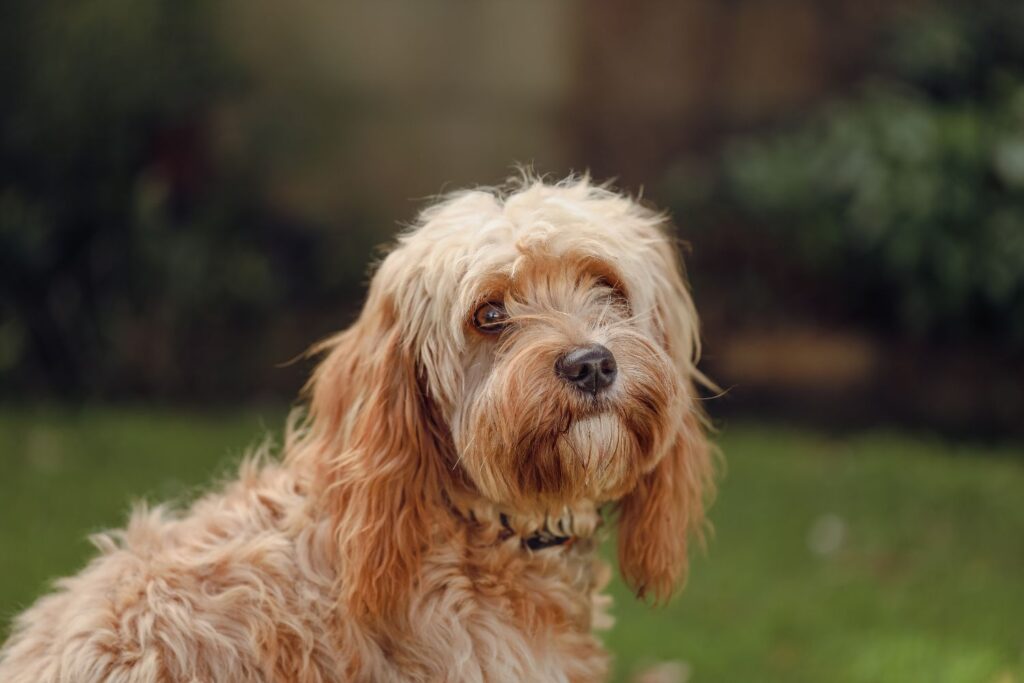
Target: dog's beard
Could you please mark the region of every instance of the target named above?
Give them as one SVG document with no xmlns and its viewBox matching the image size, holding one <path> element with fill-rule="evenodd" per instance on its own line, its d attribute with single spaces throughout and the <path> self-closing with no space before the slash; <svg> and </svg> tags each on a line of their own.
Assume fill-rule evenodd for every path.
<svg viewBox="0 0 1024 683">
<path fill-rule="evenodd" d="M 613 496 L 616 489 L 629 479 L 628 474 L 635 467 L 641 451 L 636 436 L 627 429 L 617 414 L 604 412 L 573 421 L 567 431 L 555 440 L 554 447 L 557 463 L 579 463 L 582 467 L 584 480 L 582 484 L 583 494 Z"/>
<path fill-rule="evenodd" d="M 615 346 L 620 372 L 618 383 L 606 396 L 595 397 L 578 391 L 553 376 L 551 371 L 558 349 L 538 349 L 510 356 L 496 366 L 466 407 L 455 437 L 460 462 L 485 498 L 517 508 L 555 508 L 584 499 L 596 502 L 615 500 L 634 488 L 638 477 L 651 468 L 660 456 L 677 415 L 680 390 L 665 356 L 646 341 L 626 339 Z"/>
</svg>

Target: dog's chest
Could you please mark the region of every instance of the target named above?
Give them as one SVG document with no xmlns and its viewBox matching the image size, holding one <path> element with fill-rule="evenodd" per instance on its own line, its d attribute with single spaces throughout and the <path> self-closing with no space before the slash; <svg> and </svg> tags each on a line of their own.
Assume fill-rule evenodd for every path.
<svg viewBox="0 0 1024 683">
<path fill-rule="evenodd" d="M 603 680 L 607 669 L 607 655 L 592 631 L 612 625 L 607 610 L 611 598 L 600 594 L 612 574 L 608 566 L 596 556 L 596 543 L 591 539 L 576 540 L 571 544 L 531 552 L 513 539 L 506 543 L 486 546 L 469 545 L 436 554 L 426 564 L 419 599 L 411 612 L 416 637 L 400 648 L 419 661 L 397 657 L 429 679 L 436 674 L 438 680 L 531 680 L 576 681 Z"/>
</svg>

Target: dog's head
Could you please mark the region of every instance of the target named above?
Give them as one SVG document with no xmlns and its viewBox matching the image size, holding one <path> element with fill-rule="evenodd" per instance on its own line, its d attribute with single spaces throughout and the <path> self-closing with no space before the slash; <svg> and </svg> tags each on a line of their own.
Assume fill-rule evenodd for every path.
<svg viewBox="0 0 1024 683">
<path fill-rule="evenodd" d="M 328 503 L 337 514 L 339 543 L 349 594 L 369 612 L 381 612 L 412 582 L 422 550 L 450 516 L 444 508 L 445 496 L 457 487 L 516 510 L 553 510 L 582 500 L 615 503 L 619 511 L 620 567 L 637 592 L 666 598 L 686 569 L 686 536 L 700 525 L 711 472 L 695 391 L 698 344 L 697 320 L 674 247 L 664 231 L 664 217 L 617 193 L 576 178 L 556 185 L 530 180 L 507 192 L 472 191 L 454 195 L 425 210 L 416 226 L 401 236 L 374 275 L 364 310 L 354 326 L 321 346 L 328 354 L 311 380 L 311 441 L 320 455 Z"/>
</svg>

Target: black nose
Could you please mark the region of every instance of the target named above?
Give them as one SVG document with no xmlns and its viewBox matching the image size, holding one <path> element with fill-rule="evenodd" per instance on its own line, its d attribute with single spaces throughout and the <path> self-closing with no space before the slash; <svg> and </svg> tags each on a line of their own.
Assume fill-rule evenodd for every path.
<svg viewBox="0 0 1024 683">
<path fill-rule="evenodd" d="M 562 356 L 556 361 L 555 368 L 558 375 L 581 390 L 595 394 L 607 388 L 614 382 L 617 372 L 617 366 L 613 354 L 604 346 L 597 344 L 576 348 Z"/>
</svg>

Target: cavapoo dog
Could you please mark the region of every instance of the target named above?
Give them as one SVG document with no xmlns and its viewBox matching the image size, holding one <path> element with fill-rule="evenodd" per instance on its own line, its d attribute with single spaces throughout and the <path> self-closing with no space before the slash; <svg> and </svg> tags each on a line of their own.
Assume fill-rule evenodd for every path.
<svg viewBox="0 0 1024 683">
<path fill-rule="evenodd" d="M 249 457 L 236 480 L 178 513 L 162 507 L 135 510 L 126 529 L 95 537 L 100 555 L 17 618 L 0 658 L 0 682 L 9 683 L 84 682 L 603 681 L 610 661 L 594 631 L 611 624 L 603 589 L 612 572 L 598 556 L 596 533 L 603 516 L 616 524 L 620 572 L 638 596 L 664 601 L 686 574 L 688 538 L 700 533 L 713 472 L 697 397 L 698 322 L 664 216 L 583 177 L 553 184 L 525 177 L 501 189 L 458 192 L 427 208 L 377 267 L 362 313 L 351 327 L 314 347 L 321 360 L 307 386 L 308 406 L 289 422 L 281 459 Z"/>
</svg>

